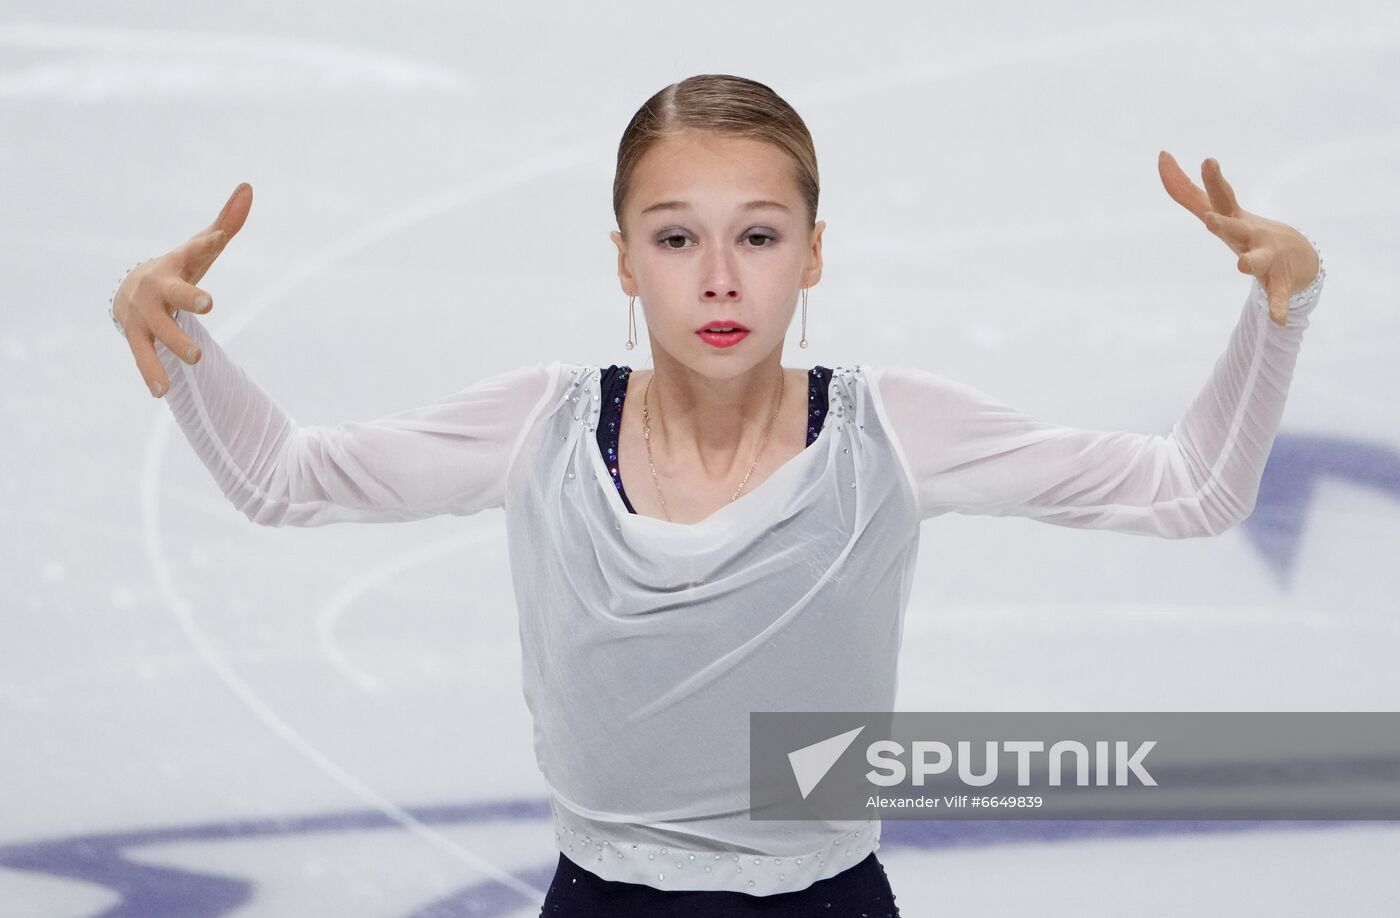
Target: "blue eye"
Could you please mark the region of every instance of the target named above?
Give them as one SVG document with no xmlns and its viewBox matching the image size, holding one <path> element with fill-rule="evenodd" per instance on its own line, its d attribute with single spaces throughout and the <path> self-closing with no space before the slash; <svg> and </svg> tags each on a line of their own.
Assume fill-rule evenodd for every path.
<svg viewBox="0 0 1400 918">
<path fill-rule="evenodd" d="M 658 246 L 673 250 L 679 250 L 685 248 L 684 242 L 689 236 L 679 233 L 670 233 L 660 237 L 657 241 Z M 752 245 L 753 248 L 772 248 L 778 239 L 777 235 L 769 232 L 756 231 L 744 234 L 741 238 L 749 240 L 758 239 L 769 240 L 765 245 Z M 682 239 L 682 245 L 671 245 L 669 240 Z"/>
</svg>

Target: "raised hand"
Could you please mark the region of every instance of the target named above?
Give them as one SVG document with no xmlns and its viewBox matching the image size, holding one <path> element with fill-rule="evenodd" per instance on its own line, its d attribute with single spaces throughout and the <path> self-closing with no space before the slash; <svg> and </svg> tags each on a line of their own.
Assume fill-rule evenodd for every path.
<svg viewBox="0 0 1400 918">
<path fill-rule="evenodd" d="M 153 396 L 162 397 L 169 389 L 169 381 L 155 349 L 155 341 L 159 340 L 189 364 L 197 363 L 201 355 L 191 339 L 183 332 L 173 318 L 179 308 L 202 314 L 212 310 L 212 297 L 197 286 L 229 241 L 243 226 L 251 206 L 252 188 L 243 182 L 233 192 L 214 221 L 179 247 L 137 267 L 124 279 L 112 302 L 113 317 L 121 324 L 139 370 Z"/>
<path fill-rule="evenodd" d="M 1240 272 L 1256 277 L 1267 294 L 1271 319 L 1280 326 L 1285 325 L 1289 297 L 1308 286 L 1316 277 L 1320 267 L 1316 252 L 1305 236 L 1291 226 L 1253 214 L 1239 207 L 1231 187 L 1222 175 L 1218 161 L 1207 158 L 1201 167 L 1206 189 L 1196 186 L 1180 168 L 1172 156 L 1164 150 L 1159 153 L 1158 167 L 1162 182 L 1169 195 L 1199 219 L 1239 257 L 1237 267 Z"/>
</svg>

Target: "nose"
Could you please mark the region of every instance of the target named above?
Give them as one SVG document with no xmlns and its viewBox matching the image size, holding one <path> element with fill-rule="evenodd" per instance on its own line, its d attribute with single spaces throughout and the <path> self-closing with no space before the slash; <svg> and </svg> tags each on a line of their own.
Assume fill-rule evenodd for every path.
<svg viewBox="0 0 1400 918">
<path fill-rule="evenodd" d="M 737 276 L 728 256 L 724 251 L 717 251 L 711 257 L 705 267 L 706 275 L 704 298 L 709 301 L 718 298 L 737 299 L 739 295 Z"/>
</svg>

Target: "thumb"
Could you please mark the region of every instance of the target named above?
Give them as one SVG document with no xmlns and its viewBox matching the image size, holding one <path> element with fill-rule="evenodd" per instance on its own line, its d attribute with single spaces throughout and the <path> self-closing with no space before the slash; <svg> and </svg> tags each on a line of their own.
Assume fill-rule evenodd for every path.
<svg viewBox="0 0 1400 918">
<path fill-rule="evenodd" d="M 1284 326 L 1288 315 L 1290 298 L 1287 272 L 1277 264 L 1259 281 L 1266 289 L 1270 318 L 1277 326 Z"/>
<path fill-rule="evenodd" d="M 1268 292 L 1269 312 L 1271 320 L 1278 326 L 1286 325 L 1289 297 L 1285 289 L 1276 285 Z"/>
</svg>

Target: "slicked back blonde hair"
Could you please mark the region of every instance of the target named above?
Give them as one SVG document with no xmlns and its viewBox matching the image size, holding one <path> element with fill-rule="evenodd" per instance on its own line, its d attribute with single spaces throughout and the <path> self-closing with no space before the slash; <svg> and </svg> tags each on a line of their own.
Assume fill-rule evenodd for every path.
<svg viewBox="0 0 1400 918">
<path fill-rule="evenodd" d="M 633 173 L 646 152 L 663 138 L 689 130 L 707 131 L 726 136 L 743 137 L 769 142 L 787 154 L 793 164 L 796 183 L 806 206 L 809 231 L 815 227 L 820 185 L 816 154 L 810 133 L 799 114 L 767 85 L 747 78 L 723 74 L 698 74 L 661 89 L 641 106 L 625 129 L 619 145 L 613 192 L 613 205 L 619 229 L 626 236 L 623 217 Z"/>
</svg>

